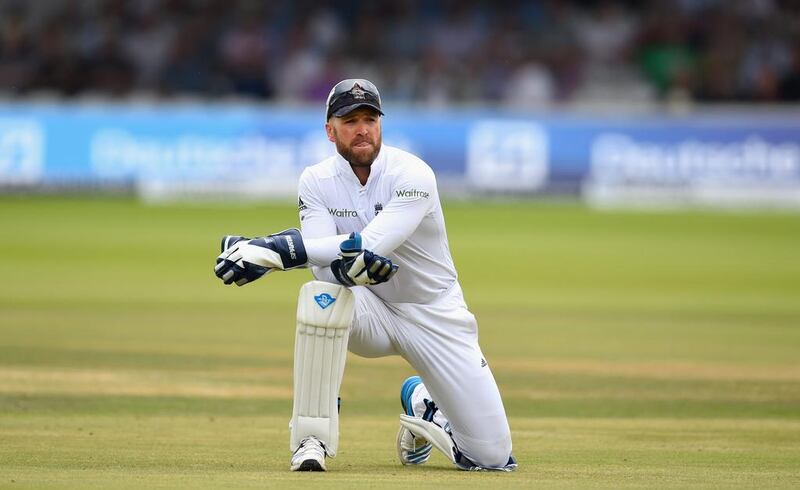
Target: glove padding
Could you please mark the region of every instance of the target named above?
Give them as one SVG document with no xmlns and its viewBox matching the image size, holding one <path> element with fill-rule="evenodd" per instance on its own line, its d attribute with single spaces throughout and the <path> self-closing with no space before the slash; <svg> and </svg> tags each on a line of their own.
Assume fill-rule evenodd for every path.
<svg viewBox="0 0 800 490">
<path fill-rule="evenodd" d="M 340 257 L 331 263 L 331 269 L 338 282 L 346 286 L 373 285 L 383 283 L 391 279 L 398 270 L 398 266 L 392 264 L 391 260 L 362 249 L 362 241 L 359 233 L 351 233 L 350 237 L 340 244 Z"/>
<path fill-rule="evenodd" d="M 290 229 L 272 235 L 251 239 L 242 236 L 230 235 L 223 237 L 221 245 L 222 252 L 216 259 L 215 274 L 227 285 L 234 283 L 239 287 L 256 280 L 275 269 L 286 270 L 303 267 L 307 264 L 307 256 L 299 229 Z"/>
</svg>

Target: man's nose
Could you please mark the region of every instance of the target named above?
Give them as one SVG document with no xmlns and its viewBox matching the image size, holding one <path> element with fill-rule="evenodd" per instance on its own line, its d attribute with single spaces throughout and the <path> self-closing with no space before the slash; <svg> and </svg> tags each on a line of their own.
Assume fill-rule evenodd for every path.
<svg viewBox="0 0 800 490">
<path fill-rule="evenodd" d="M 368 134 L 369 130 L 368 125 L 366 124 L 359 124 L 356 131 L 358 135 L 366 136 Z"/>
</svg>

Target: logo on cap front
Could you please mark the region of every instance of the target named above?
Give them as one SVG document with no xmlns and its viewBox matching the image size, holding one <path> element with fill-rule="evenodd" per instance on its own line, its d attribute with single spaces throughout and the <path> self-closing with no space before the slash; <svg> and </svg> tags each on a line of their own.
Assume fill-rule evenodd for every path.
<svg viewBox="0 0 800 490">
<path fill-rule="evenodd" d="M 354 98 L 359 99 L 365 99 L 365 95 L 366 93 L 357 83 L 353 85 L 355 86 L 350 90 L 350 93 Z"/>
</svg>

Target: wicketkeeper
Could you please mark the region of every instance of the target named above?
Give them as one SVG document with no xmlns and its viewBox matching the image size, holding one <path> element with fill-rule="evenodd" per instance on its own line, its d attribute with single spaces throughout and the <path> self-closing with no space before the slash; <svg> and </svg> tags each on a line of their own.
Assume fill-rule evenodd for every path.
<svg viewBox="0 0 800 490">
<path fill-rule="evenodd" d="M 296 471 L 325 471 L 327 457 L 334 457 L 338 449 L 338 397 L 347 351 L 363 357 L 403 356 L 419 374 L 403 381 L 400 391 L 402 411 L 396 443 L 399 460 L 405 465 L 423 465 L 436 447 L 460 469 L 511 471 L 516 468 L 508 422 L 496 382 L 479 345 L 476 319 L 466 307 L 449 248 L 434 172 L 424 161 L 405 151 L 381 144 L 381 99 L 375 85 L 365 79 L 348 79 L 335 84 L 327 99 L 325 129 L 338 154 L 304 170 L 299 183 L 299 212 L 302 230 L 292 229 L 260 238 L 225 236 L 214 272 L 226 284 L 245 285 L 273 271 L 309 267 L 317 280 L 305 284 L 299 293 L 294 366 L 294 404 L 290 430 L 291 470 Z"/>
</svg>

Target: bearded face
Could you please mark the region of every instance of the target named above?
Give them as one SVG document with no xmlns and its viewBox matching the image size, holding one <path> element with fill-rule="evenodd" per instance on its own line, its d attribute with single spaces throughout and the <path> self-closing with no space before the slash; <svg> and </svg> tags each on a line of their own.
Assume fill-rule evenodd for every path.
<svg viewBox="0 0 800 490">
<path fill-rule="evenodd" d="M 373 163 L 379 152 L 382 144 L 381 124 L 380 116 L 375 110 L 368 108 L 359 108 L 342 117 L 333 117 L 326 125 L 329 139 L 334 142 L 338 153 L 354 167 L 368 167 Z"/>
</svg>

